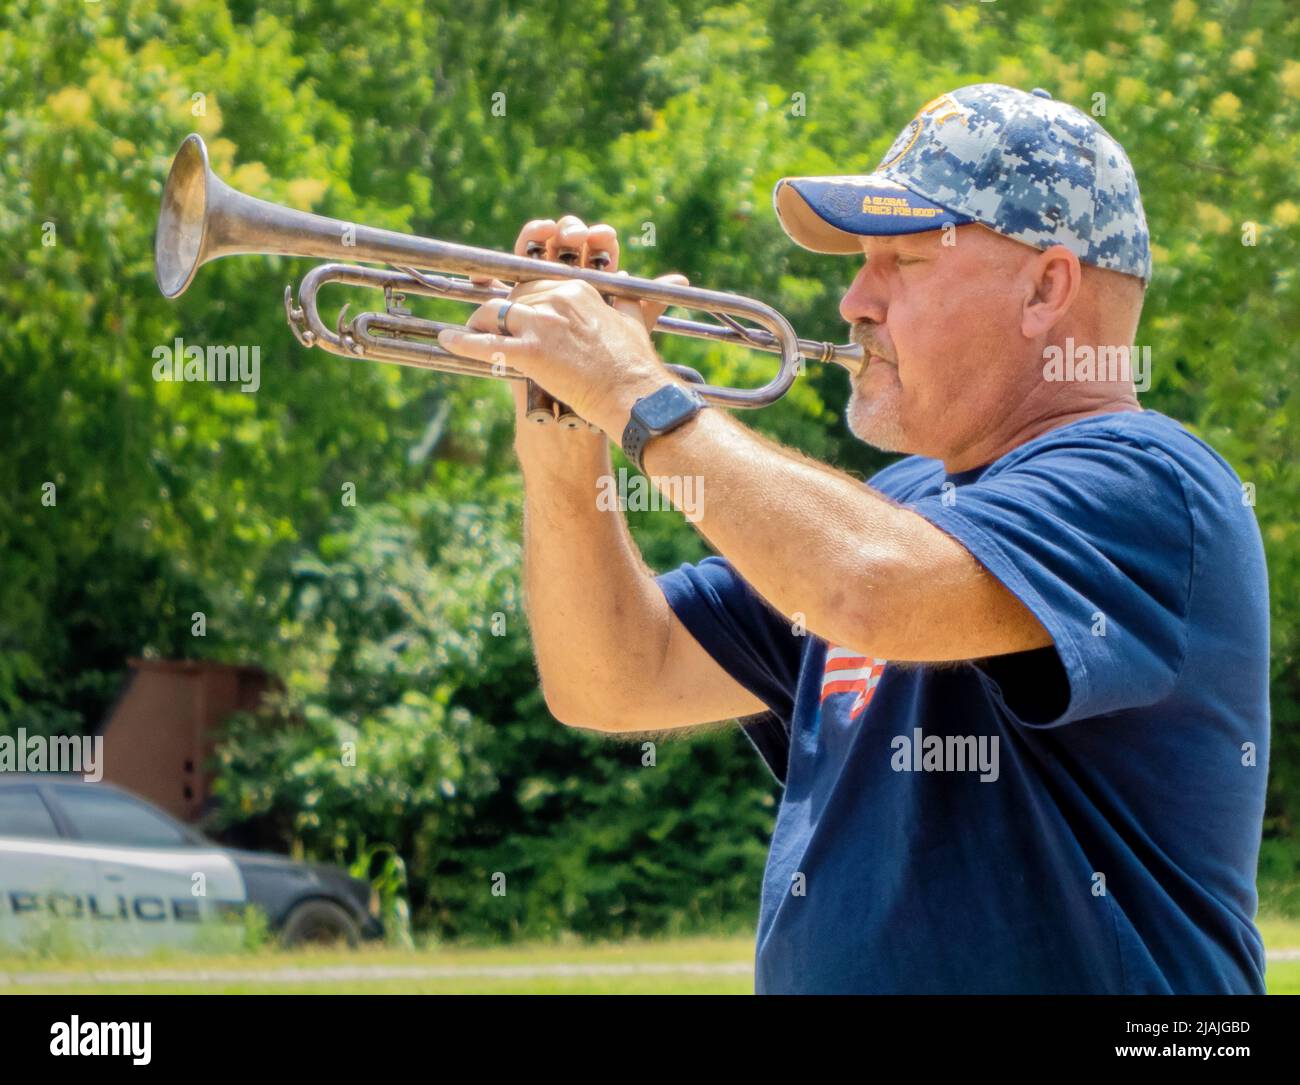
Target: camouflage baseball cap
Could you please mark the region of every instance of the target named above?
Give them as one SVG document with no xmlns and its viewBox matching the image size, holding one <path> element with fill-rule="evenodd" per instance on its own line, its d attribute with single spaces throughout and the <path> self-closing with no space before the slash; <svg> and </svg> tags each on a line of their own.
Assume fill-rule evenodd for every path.
<svg viewBox="0 0 1300 1085">
<path fill-rule="evenodd" d="M 862 251 L 857 237 L 915 233 L 978 222 L 1000 234 L 1040 249 L 1059 243 L 1074 252 L 1081 261 L 1150 280 L 1152 267 L 1147 225 L 1136 178 L 1124 150 L 1093 118 L 1037 89 L 1031 92 L 988 82 L 964 87 L 929 101 L 898 136 L 875 171 L 867 175 L 784 178 L 774 189 L 774 204 L 783 228 L 797 244 L 814 252 L 844 254 Z"/>
</svg>

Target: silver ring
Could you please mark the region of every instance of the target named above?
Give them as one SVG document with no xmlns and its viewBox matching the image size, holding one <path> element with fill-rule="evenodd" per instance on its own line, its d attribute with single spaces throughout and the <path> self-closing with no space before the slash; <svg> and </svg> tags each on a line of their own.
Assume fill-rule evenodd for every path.
<svg viewBox="0 0 1300 1085">
<path fill-rule="evenodd" d="M 508 329 L 507 322 L 507 317 L 508 313 L 515 303 L 512 301 L 506 301 L 498 311 L 497 322 L 500 335 L 509 337 L 511 334 Z"/>
</svg>

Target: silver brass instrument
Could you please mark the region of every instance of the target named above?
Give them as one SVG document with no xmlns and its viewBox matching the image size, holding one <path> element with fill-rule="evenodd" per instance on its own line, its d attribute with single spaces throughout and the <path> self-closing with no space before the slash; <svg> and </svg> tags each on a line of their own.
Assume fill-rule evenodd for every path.
<svg viewBox="0 0 1300 1085">
<path fill-rule="evenodd" d="M 456 276 L 470 275 L 515 283 L 540 279 L 576 279 L 590 283 L 604 296 L 660 302 L 707 313 L 716 323 L 661 316 L 652 331 L 735 344 L 780 355 L 778 371 L 769 383 L 753 390 L 709 385 L 689 366 L 669 365 L 679 375 L 693 382 L 706 400 L 728 407 L 755 408 L 770 404 L 788 392 L 805 359 L 839 363 L 855 373 L 862 363 L 862 347 L 799 339 L 783 316 L 770 306 L 744 296 L 670 284 L 358 225 L 266 202 L 233 189 L 211 171 L 204 141 L 194 133 L 185 139 L 176 155 L 163 192 L 155 242 L 155 270 L 159 288 L 167 298 L 176 298 L 188 288 L 198 268 L 211 260 L 235 254 L 275 254 L 384 264 L 383 269 L 333 262 L 317 266 L 303 278 L 295 302 L 292 286 L 285 287 L 284 306 L 290 327 L 300 343 L 339 355 L 467 375 L 517 380 L 524 376 L 503 364 L 493 365 L 442 350 L 436 339 L 439 330 L 464 326 L 413 316 L 403 304 L 410 295 L 455 299 L 477 305 L 509 294 L 508 289 L 480 284 Z M 383 291 L 385 310 L 348 317 L 345 304 L 332 329 L 320 317 L 317 292 L 329 282 Z M 544 422 L 552 417 L 549 397 L 529 383 L 529 417 Z M 577 427 L 578 418 L 560 405 L 560 422 Z"/>
</svg>

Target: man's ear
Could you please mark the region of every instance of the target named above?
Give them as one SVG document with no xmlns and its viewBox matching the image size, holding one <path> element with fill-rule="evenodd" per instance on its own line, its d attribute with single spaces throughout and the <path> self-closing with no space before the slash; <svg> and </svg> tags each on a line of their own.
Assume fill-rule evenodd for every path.
<svg viewBox="0 0 1300 1085">
<path fill-rule="evenodd" d="M 1026 338 L 1035 339 L 1047 334 L 1063 318 L 1073 304 L 1081 285 L 1082 271 L 1077 255 L 1061 245 L 1054 245 L 1040 253 L 1030 265 L 1030 287 L 1022 313 L 1022 332 Z"/>
</svg>

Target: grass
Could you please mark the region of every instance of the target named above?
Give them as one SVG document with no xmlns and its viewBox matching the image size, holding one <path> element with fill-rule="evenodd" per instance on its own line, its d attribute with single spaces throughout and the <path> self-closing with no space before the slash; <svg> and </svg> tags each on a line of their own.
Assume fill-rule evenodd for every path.
<svg viewBox="0 0 1300 1085">
<path fill-rule="evenodd" d="M 21 987 L 22 994 L 80 993 L 109 994 L 297 994 L 309 995 L 352 994 L 442 995 L 517 994 L 631 995 L 750 995 L 753 989 L 752 979 L 745 977 L 656 977 L 599 977 L 543 978 L 510 981 L 477 979 L 432 980 L 351 981 L 335 983 L 279 983 L 119 984 L 92 988 L 42 987 Z"/>
<path fill-rule="evenodd" d="M 610 944 L 531 943 L 487 948 L 433 947 L 409 951 L 369 945 L 354 951 L 319 949 L 285 950 L 270 948 L 251 954 L 198 955 L 162 951 L 143 957 L 0 957 L 0 989 L 0 993 L 60 993 L 76 991 L 103 993 L 515 993 L 656 994 L 683 993 L 746 994 L 752 992 L 752 937 L 624 941 Z M 338 968 L 365 970 L 456 969 L 462 975 L 425 977 L 348 978 L 305 982 L 299 977 L 275 977 L 266 974 L 287 969 L 323 972 Z M 134 974 L 119 981 L 91 985 L 77 982 L 103 972 Z M 50 983 L 21 982 L 23 977 L 57 973 Z M 526 971 L 524 975 L 482 975 L 482 969 Z M 526 974 L 535 969 L 573 970 L 579 974 Z M 694 965 L 727 971 L 701 973 Z M 246 980 L 229 973 L 247 974 Z"/>
<path fill-rule="evenodd" d="M 1300 948 L 1300 920 L 1292 918 L 1260 918 L 1256 921 L 1267 947 L 1279 949 L 1286 948 Z M 1266 968 L 1266 984 L 1269 994 L 1300 994 L 1300 960 L 1269 962 Z"/>
<path fill-rule="evenodd" d="M 534 943 L 487 948 L 429 947 L 407 951 L 372 945 L 354 951 L 309 949 L 291 951 L 269 948 L 250 953 L 192 954 L 160 952 L 143 957 L 0 957 L 0 994 L 79 993 L 359 993 L 442 994 L 518 993 L 537 994 L 749 994 L 752 990 L 753 939 L 700 937 L 598 944 Z M 1267 945 L 1277 948 L 1300 948 L 1300 919 L 1264 919 L 1258 923 Z M 1266 979 L 1271 994 L 1300 994 L 1300 960 L 1269 964 Z M 385 969 L 456 970 L 452 975 L 363 975 Z M 314 981 L 298 975 L 271 975 L 286 970 L 323 976 L 338 968 L 356 969 L 357 974 Z M 106 983 L 77 982 L 110 972 L 131 974 Z"/>
<path fill-rule="evenodd" d="M 1288 918 L 1267 918 L 1259 917 L 1256 922 L 1266 945 L 1271 948 L 1300 948 L 1300 919 Z"/>
</svg>

